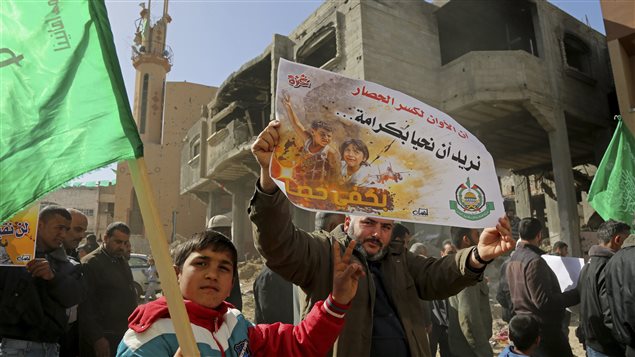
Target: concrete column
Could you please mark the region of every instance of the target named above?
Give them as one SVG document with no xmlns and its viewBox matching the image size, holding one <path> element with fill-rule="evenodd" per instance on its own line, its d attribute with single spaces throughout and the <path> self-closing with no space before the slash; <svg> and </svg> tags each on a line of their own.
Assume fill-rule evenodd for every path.
<svg viewBox="0 0 635 357">
<path fill-rule="evenodd" d="M 271 100 L 272 106 L 270 116 L 270 120 L 275 120 L 275 97 L 277 82 L 278 67 L 280 58 L 293 60 L 294 56 L 294 47 L 295 43 L 288 37 L 274 33 L 271 51 L 271 61 L 272 65 L 271 76 Z"/>
<path fill-rule="evenodd" d="M 515 204 L 516 216 L 522 219 L 523 218 L 532 217 L 531 202 L 531 194 L 528 176 L 514 175 L 512 177 L 514 185 L 514 196 Z"/>
<path fill-rule="evenodd" d="M 205 225 L 211 217 L 221 214 L 226 214 L 228 209 L 223 210 L 221 202 L 225 197 L 228 193 L 218 190 L 208 191 L 208 196 L 206 214 L 206 218 Z"/>
<path fill-rule="evenodd" d="M 580 239 L 580 222 L 578 211 L 572 168 L 571 158 L 568 139 L 565 117 L 562 110 L 553 110 L 554 119 L 553 123 L 555 127 L 554 130 L 548 132 L 555 184 L 557 201 L 558 213 L 560 223 L 559 227 L 561 240 L 568 244 L 572 256 L 581 256 Z"/>
<path fill-rule="evenodd" d="M 232 237 L 238 251 L 238 260 L 242 261 L 248 258 L 252 258 L 260 256 L 254 246 L 252 224 L 248 216 L 247 210 L 251 196 L 253 195 L 253 190 L 254 184 L 252 180 L 249 181 L 240 185 L 240 189 L 237 185 L 231 189 L 232 193 Z"/>
<path fill-rule="evenodd" d="M 206 218 L 205 223 L 209 222 L 209 219 L 214 216 L 214 205 L 216 194 L 212 191 L 208 191 L 208 195 L 206 213 Z"/>
<path fill-rule="evenodd" d="M 547 221 L 546 225 L 549 231 L 549 238 L 552 244 L 557 241 L 561 240 L 560 223 L 560 219 L 558 209 L 558 202 L 549 196 L 550 195 L 544 194 L 545 202 L 545 209 L 546 213 Z M 551 187 L 553 192 L 555 192 L 555 184 L 552 182 L 546 182 Z"/>
</svg>

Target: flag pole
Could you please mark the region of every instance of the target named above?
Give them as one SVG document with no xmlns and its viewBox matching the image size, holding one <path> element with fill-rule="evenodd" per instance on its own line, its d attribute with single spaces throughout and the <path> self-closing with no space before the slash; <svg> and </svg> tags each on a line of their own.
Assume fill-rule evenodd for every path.
<svg viewBox="0 0 635 357">
<path fill-rule="evenodd" d="M 148 174 L 147 166 L 143 157 L 127 161 L 130 168 L 130 173 L 139 204 L 144 223 L 146 234 L 158 272 L 161 278 L 161 285 L 163 293 L 166 298 L 170 315 L 177 337 L 178 342 L 184 357 L 199 357 L 200 355 L 191 327 L 190 323 L 177 282 L 176 276 L 168 249 L 167 238 L 162 225 Z"/>
</svg>

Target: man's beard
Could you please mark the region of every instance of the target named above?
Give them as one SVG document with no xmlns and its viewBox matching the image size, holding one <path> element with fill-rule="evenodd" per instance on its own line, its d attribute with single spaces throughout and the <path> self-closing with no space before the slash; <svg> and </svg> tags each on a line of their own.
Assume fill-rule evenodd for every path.
<svg viewBox="0 0 635 357">
<path fill-rule="evenodd" d="M 358 239 L 355 235 L 353 225 L 350 225 L 347 234 L 351 239 L 358 241 L 358 243 L 355 248 L 358 251 L 369 261 L 377 261 L 382 259 L 386 253 L 386 249 L 381 241 L 375 238 Z M 380 247 L 378 252 L 372 255 L 369 254 L 363 247 L 363 243 L 367 242 L 371 241 Z"/>
</svg>

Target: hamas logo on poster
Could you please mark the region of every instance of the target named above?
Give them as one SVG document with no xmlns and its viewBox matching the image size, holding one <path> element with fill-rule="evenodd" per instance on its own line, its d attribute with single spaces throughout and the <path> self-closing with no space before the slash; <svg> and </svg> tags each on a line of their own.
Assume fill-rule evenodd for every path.
<svg viewBox="0 0 635 357">
<path fill-rule="evenodd" d="M 488 216 L 494 209 L 494 203 L 486 201 L 485 193 L 477 184 L 471 184 L 470 180 L 468 177 L 466 182 L 459 185 L 455 192 L 456 201 L 451 200 L 449 201 L 450 207 L 453 210 L 461 217 L 468 220 L 476 221 Z"/>
</svg>

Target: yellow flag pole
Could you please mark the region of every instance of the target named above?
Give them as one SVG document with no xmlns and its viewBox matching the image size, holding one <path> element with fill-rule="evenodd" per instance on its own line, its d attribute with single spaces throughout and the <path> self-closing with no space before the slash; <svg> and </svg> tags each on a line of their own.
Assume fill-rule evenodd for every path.
<svg viewBox="0 0 635 357">
<path fill-rule="evenodd" d="M 147 166 L 143 157 L 135 160 L 128 160 L 132 180 L 139 204 L 145 227 L 146 234 L 158 272 L 161 278 L 161 285 L 163 293 L 166 298 L 171 319 L 184 357 L 199 357 L 200 353 L 196 344 L 181 293 L 178 287 L 176 276 L 168 249 L 167 238 L 162 225 L 148 174 Z"/>
</svg>

